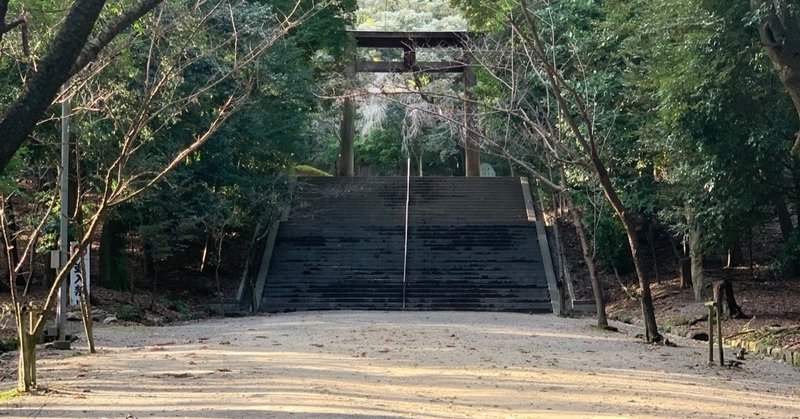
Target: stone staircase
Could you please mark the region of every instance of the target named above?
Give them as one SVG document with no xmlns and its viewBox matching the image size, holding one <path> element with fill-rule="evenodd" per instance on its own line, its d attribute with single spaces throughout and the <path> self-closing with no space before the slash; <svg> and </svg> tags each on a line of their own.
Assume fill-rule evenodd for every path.
<svg viewBox="0 0 800 419">
<path fill-rule="evenodd" d="M 406 179 L 401 177 L 373 177 L 369 178 L 304 178 L 288 219 L 280 225 L 261 301 L 261 311 L 272 312 L 348 309 L 367 310 L 438 310 L 548 312 L 552 310 L 544 266 L 535 224 L 528 220 L 520 178 L 499 178 L 415 177 L 411 182 L 407 268 L 405 282 L 403 277 L 405 220 Z"/>
</svg>

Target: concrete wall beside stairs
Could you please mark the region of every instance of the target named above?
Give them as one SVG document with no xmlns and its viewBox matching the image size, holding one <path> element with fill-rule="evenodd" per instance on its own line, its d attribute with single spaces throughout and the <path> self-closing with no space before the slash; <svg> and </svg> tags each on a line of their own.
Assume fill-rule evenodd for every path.
<svg viewBox="0 0 800 419">
<path fill-rule="evenodd" d="M 552 310 L 549 291 L 535 224 L 529 221 L 520 178 L 414 177 L 411 182 L 406 281 L 403 277 L 405 242 L 406 179 L 402 177 L 373 177 L 369 178 L 304 178 L 287 220 L 281 224 L 268 273 L 260 310 L 270 312 L 346 309 L 382 310 L 443 310 L 468 310 L 534 312 L 548 312 Z"/>
</svg>

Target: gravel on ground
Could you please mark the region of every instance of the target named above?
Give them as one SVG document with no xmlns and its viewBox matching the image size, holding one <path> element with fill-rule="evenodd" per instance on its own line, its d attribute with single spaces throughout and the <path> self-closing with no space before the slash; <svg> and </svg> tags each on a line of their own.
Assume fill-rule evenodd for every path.
<svg viewBox="0 0 800 419">
<path fill-rule="evenodd" d="M 615 323 L 618 333 L 592 328 L 593 320 L 560 318 L 550 315 L 447 312 L 314 312 L 209 320 L 159 327 L 125 326 L 96 326 L 97 355 L 88 355 L 78 342 L 72 351 L 40 350 L 38 381 L 48 389 L 43 394 L 15 398 L 0 405 L 0 417 L 135 417 L 255 418 L 272 417 L 418 417 L 441 418 L 466 417 L 662 417 L 666 418 L 749 417 L 800 418 L 800 370 L 769 360 L 749 358 L 738 369 L 707 365 L 707 344 L 669 335 L 677 347 L 647 345 L 634 336 L 642 331 L 630 325 Z M 15 366 L 15 358 L 2 360 L 4 369 Z"/>
</svg>

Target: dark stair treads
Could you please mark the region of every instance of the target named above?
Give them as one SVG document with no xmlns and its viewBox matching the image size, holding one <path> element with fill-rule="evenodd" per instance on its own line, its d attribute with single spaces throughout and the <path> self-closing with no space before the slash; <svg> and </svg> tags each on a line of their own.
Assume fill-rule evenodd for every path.
<svg viewBox="0 0 800 419">
<path fill-rule="evenodd" d="M 262 310 L 270 312 L 343 309 L 390 310 L 404 309 L 421 310 L 459 310 L 549 312 L 551 306 L 535 225 L 528 220 L 519 178 L 415 178 L 411 179 L 406 282 L 403 278 L 406 196 L 406 179 L 402 177 L 379 177 L 374 178 L 305 178 L 288 218 L 280 227 L 262 300 Z"/>
</svg>

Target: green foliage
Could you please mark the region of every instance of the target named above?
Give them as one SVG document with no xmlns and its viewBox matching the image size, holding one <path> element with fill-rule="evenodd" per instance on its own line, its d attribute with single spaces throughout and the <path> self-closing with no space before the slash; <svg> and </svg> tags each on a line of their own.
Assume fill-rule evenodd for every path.
<svg viewBox="0 0 800 419">
<path fill-rule="evenodd" d="M 530 11 L 546 44 L 542 45 L 580 101 L 568 94 L 567 112 L 576 116 L 580 110 L 574 103 L 586 101 L 590 123 L 578 127 L 584 133 L 591 128 L 600 140 L 598 151 L 626 208 L 640 224 L 666 225 L 680 238 L 687 232 L 686 205 L 694 209 L 696 223 L 702 228 L 705 251 L 716 252 L 737 244 L 756 226 L 771 221 L 775 203 L 783 199 L 799 202 L 795 183 L 798 164 L 787 157 L 792 138 L 798 127 L 794 110 L 761 46 L 747 0 L 724 1 L 709 0 L 603 1 L 570 0 L 555 2 L 528 1 Z M 487 2 L 456 0 L 475 28 L 488 31 L 495 43 L 482 61 L 500 64 L 478 73 L 479 84 L 475 92 L 491 109 L 506 108 L 549 121 L 559 134 L 569 138 L 573 136 L 552 110 L 557 107 L 546 90 L 552 87 L 528 64 L 527 53 L 511 42 L 510 21 L 518 25 L 516 31 L 532 30 L 523 22 L 517 1 Z M 481 122 L 490 136 L 512 142 L 500 148 L 546 173 L 552 162 L 541 157 L 548 150 L 532 139 L 527 127 L 512 114 L 490 115 Z M 566 181 L 580 196 L 575 198 L 586 208 L 602 207 L 597 187 L 591 180 L 592 174 L 581 164 L 567 164 Z M 598 254 L 615 265 L 626 266 L 618 244 L 625 244 L 600 214 L 596 239 Z M 578 148 L 565 140 L 565 150 L 559 150 L 563 159 Z M 508 70 L 513 63 L 521 63 L 513 72 Z"/>
<path fill-rule="evenodd" d="M 123 305 L 116 313 L 117 319 L 121 321 L 129 321 L 136 322 L 141 321 L 143 317 L 140 309 L 132 305 Z"/>
<path fill-rule="evenodd" d="M 176 311 L 182 314 L 188 314 L 190 311 L 190 307 L 185 301 L 181 300 L 169 300 L 167 303 L 167 308 L 171 310 Z"/>
<path fill-rule="evenodd" d="M 594 225 L 594 243 L 597 257 L 606 266 L 612 270 L 616 270 L 621 275 L 629 273 L 633 271 L 633 263 L 626 235 L 622 225 L 618 219 L 610 214 L 600 213 L 594 223 L 586 223 L 589 225 Z"/>
<path fill-rule="evenodd" d="M 205 243 L 224 247 L 226 242 L 243 231 L 265 222 L 286 199 L 288 188 L 287 179 L 299 161 L 311 161 L 311 120 L 318 108 L 319 100 L 315 93 L 328 78 L 326 71 L 334 70 L 348 42 L 344 28 L 352 19 L 356 1 L 348 0 L 317 10 L 305 24 L 292 30 L 289 36 L 278 41 L 247 71 L 213 85 L 195 99 L 198 103 L 172 116 L 169 105 L 143 133 L 142 158 L 131 162 L 132 171 L 147 171 L 162 165 L 210 122 L 222 101 L 239 88 L 239 78 L 251 88 L 247 103 L 199 150 L 192 154 L 160 184 L 135 200 L 117 209 L 115 216 L 127 233 L 143 244 L 148 275 L 155 275 L 159 266 L 193 265 Z M 172 14 L 171 35 L 159 40 L 158 54 L 161 61 L 151 65 L 149 34 L 163 32 L 163 21 L 145 20 L 134 34 L 130 51 L 112 64 L 104 80 L 116 95 L 115 110 L 121 115 L 134 115 L 141 103 L 137 91 L 145 86 L 148 66 L 170 68 L 173 50 L 189 43 L 187 59 L 195 58 L 172 83 L 175 96 L 189 95 L 213 76 L 229 72 L 234 63 L 234 51 L 219 48 L 232 33 L 231 18 L 237 20 L 237 54 L 244 54 L 264 39 L 273 36 L 268 22 L 291 11 L 296 2 L 235 1 L 234 8 L 214 11 L 206 4 L 211 17 L 201 36 L 190 37 L 197 28 L 177 18 L 182 9 L 176 5 L 166 11 Z M 105 167 L 117 144 L 112 139 L 124 135 L 125 122 L 101 117 L 83 121 L 92 129 L 83 129 L 85 149 L 83 164 L 87 169 Z M 116 284 L 129 283 L 124 271 L 125 257 L 109 255 L 101 260 L 101 270 Z M 303 1 L 296 12 L 298 16 L 318 6 L 312 1 Z M 215 250 L 207 262 L 212 266 L 220 266 Z"/>
<path fill-rule="evenodd" d="M 0 354 L 17 350 L 19 347 L 19 340 L 16 337 L 5 340 L 0 339 Z"/>
<path fill-rule="evenodd" d="M 471 29 L 481 32 L 491 32 L 502 31 L 506 29 L 505 22 L 511 12 L 517 9 L 518 3 L 513 0 L 501 0 L 489 2 L 480 0 L 450 0 L 450 3 L 459 8 L 462 12 L 469 20 Z"/>
<path fill-rule="evenodd" d="M 358 7 L 357 0 L 339 0 L 330 3 L 320 11 L 314 13 L 313 17 L 293 32 L 290 37 L 302 51 L 302 56 L 304 61 L 311 63 L 324 74 L 325 70 L 329 71 L 337 68 L 329 65 L 331 60 L 339 64 L 350 42 L 349 36 L 344 29 L 355 21 L 355 13 Z M 267 2 L 260 0 L 265 3 L 271 4 L 278 13 L 282 15 L 287 13 L 295 8 L 297 0 L 275 0 Z M 299 12 L 311 10 L 319 5 L 316 0 L 301 0 L 298 8 Z M 326 58 L 320 61 L 316 58 Z"/>
<path fill-rule="evenodd" d="M 781 272 L 794 276 L 800 275 L 800 230 L 797 229 L 792 232 L 788 241 L 776 259 L 776 268 Z"/>
<path fill-rule="evenodd" d="M 362 166 L 370 167 L 372 175 L 396 175 L 404 173 L 406 154 L 402 151 L 403 139 L 402 126 L 405 115 L 405 110 L 401 105 L 393 104 L 387 107 L 385 118 L 381 126 L 375 128 L 365 134 L 357 136 L 355 143 L 356 155 Z"/>
<path fill-rule="evenodd" d="M 457 8 L 450 6 L 446 0 L 411 1 L 404 0 L 359 0 L 359 6 L 357 16 L 357 25 L 360 30 L 405 31 L 456 31 L 466 29 L 466 20 L 462 17 Z"/>
<path fill-rule="evenodd" d="M 744 24 L 750 7 L 746 1 L 725 2 L 724 8 L 719 2 L 662 0 L 658 2 L 607 2 L 608 20 L 602 24 L 608 44 L 618 46 L 612 54 L 626 82 L 621 98 L 627 104 L 628 114 L 622 117 L 638 136 L 640 147 L 649 151 L 652 170 L 659 177 L 657 188 L 648 195 L 657 196 L 662 218 L 671 222 L 677 232 L 682 232 L 687 227 L 680 216 L 687 201 L 694 207 L 708 245 L 728 243 L 745 234 L 752 226 L 767 221 L 765 212 L 758 210 L 780 194 L 786 167 L 794 165 L 787 160 L 790 136 L 796 129 L 789 102 L 777 83 L 769 63 L 760 48 L 754 28 Z"/>
<path fill-rule="evenodd" d="M 27 148 L 22 148 L 14 156 L 4 170 L 2 174 L 0 174 L 0 195 L 7 196 L 20 192 L 20 185 L 14 175 L 18 175 L 22 167 L 23 162 L 27 153 Z"/>
<path fill-rule="evenodd" d="M 128 268 L 129 259 L 126 249 L 126 236 L 127 230 L 125 225 L 117 218 L 117 214 L 111 214 L 104 224 L 101 234 L 100 240 L 99 257 L 100 273 L 99 284 L 110 289 L 121 291 L 125 291 L 131 289 L 131 280 Z"/>
</svg>

